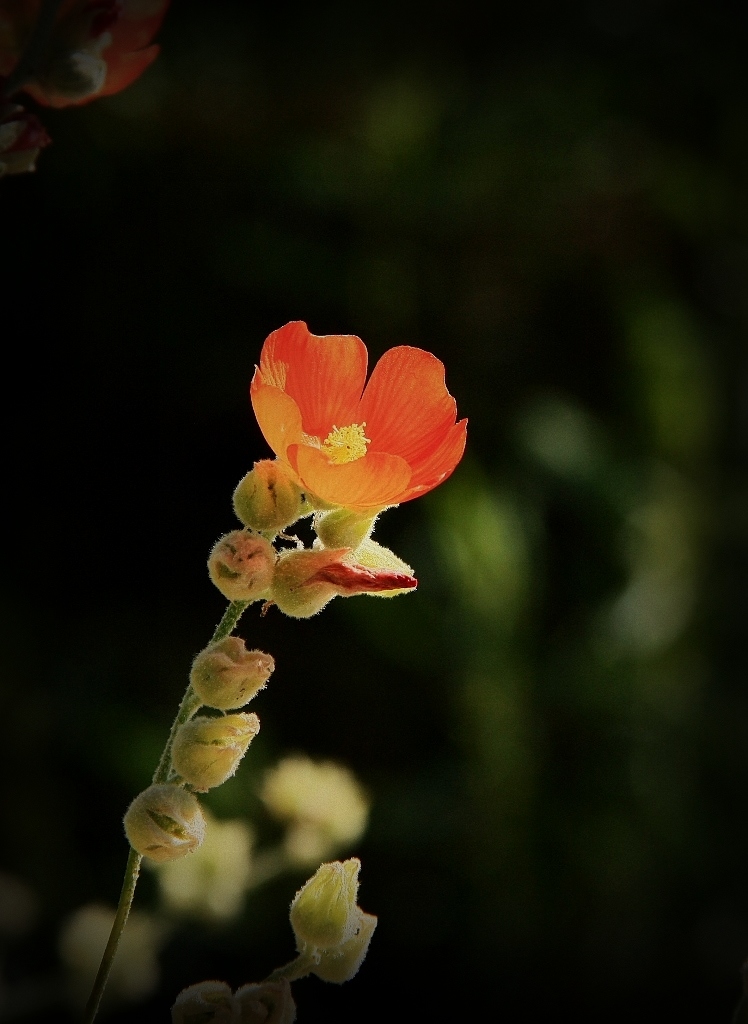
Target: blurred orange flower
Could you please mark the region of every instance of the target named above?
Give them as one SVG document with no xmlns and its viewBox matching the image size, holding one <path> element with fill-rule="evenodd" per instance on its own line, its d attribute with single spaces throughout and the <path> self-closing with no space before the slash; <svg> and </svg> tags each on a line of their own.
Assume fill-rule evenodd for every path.
<svg viewBox="0 0 748 1024">
<path fill-rule="evenodd" d="M 77 105 L 119 92 L 135 81 L 157 56 L 160 47 L 150 44 L 165 16 L 170 0 L 63 0 L 45 44 L 35 63 L 33 78 L 23 84 L 22 88 L 41 104 L 54 107 Z M 11 76 L 39 19 L 41 0 L 5 0 L 0 17 L 0 76 Z"/>
<path fill-rule="evenodd" d="M 359 337 L 344 335 L 314 336 L 303 322 L 291 322 L 268 336 L 250 387 L 251 401 L 263 435 L 274 452 L 290 468 L 307 494 L 323 503 L 359 511 L 374 511 L 424 495 L 448 477 L 461 459 L 465 447 L 467 419 L 456 422 L 456 403 L 446 388 L 443 362 L 427 351 L 408 346 L 394 347 L 381 356 L 367 384 L 367 349 Z"/>
</svg>

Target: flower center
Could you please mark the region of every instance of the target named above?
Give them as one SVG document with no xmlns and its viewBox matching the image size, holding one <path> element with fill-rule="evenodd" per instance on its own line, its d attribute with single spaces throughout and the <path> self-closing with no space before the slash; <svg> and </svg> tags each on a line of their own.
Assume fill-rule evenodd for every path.
<svg viewBox="0 0 748 1024">
<path fill-rule="evenodd" d="M 358 460 L 366 454 L 368 445 L 371 441 L 364 435 L 365 422 L 361 424 L 354 424 L 342 428 L 334 427 L 322 444 L 321 449 L 334 464 L 343 464 Z"/>
</svg>

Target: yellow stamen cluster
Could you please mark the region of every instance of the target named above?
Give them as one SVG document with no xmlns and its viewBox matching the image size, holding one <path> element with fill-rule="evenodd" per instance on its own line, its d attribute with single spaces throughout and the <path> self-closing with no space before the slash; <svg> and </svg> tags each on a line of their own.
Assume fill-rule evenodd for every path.
<svg viewBox="0 0 748 1024">
<path fill-rule="evenodd" d="M 334 464 L 348 463 L 359 459 L 366 455 L 367 449 L 370 439 L 365 436 L 364 430 L 366 423 L 354 424 L 341 428 L 335 426 L 321 446 L 322 450 Z"/>
</svg>

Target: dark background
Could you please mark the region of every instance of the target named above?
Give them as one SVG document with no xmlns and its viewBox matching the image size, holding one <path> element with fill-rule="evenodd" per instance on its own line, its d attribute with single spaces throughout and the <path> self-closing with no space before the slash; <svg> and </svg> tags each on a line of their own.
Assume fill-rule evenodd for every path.
<svg viewBox="0 0 748 1024">
<path fill-rule="evenodd" d="M 126 93 L 82 108 L 40 112 L 53 141 L 34 174 L 1 182 L 6 546 L 2 688 L 3 870 L 31 888 L 39 910 L 25 931 L 5 940 L 5 1020 L 73 1020 L 57 1000 L 59 927 L 82 903 L 116 901 L 126 853 L 120 814 L 151 776 L 195 653 L 205 644 L 224 607 L 203 566 L 212 543 L 235 524 L 229 500 L 236 482 L 266 451 L 246 391 L 265 336 L 288 320 L 304 319 L 314 333 L 358 333 L 374 359 L 395 343 L 427 347 L 446 363 L 448 386 L 470 422 L 467 455 L 451 480 L 428 497 L 388 513 L 376 534 L 417 569 L 418 594 L 393 601 L 338 601 L 310 622 L 247 613 L 239 632 L 276 656 L 278 671 L 256 704 L 264 727 L 235 780 L 205 800 L 218 815 L 257 814 L 256 771 L 293 749 L 349 764 L 373 796 L 371 827 L 353 852 L 363 860 L 361 902 L 380 922 L 361 974 L 342 989 L 309 979 L 295 986 L 300 1021 L 456 1019 L 573 1017 L 576 1021 L 731 1020 L 748 951 L 746 600 L 746 354 L 748 241 L 745 24 L 719 4 L 601 0 L 488 8 L 467 4 L 327 3 L 295 7 L 182 0 L 166 16 L 160 60 Z M 110 1021 L 164 1021 L 180 988 L 216 976 L 235 986 L 262 977 L 294 952 L 285 909 L 304 876 L 286 876 L 251 897 L 241 918 L 222 929 L 188 922 L 161 952 L 162 984 L 149 1002 L 112 1012 Z M 157 890 L 145 878 L 136 905 L 154 909 Z"/>
</svg>

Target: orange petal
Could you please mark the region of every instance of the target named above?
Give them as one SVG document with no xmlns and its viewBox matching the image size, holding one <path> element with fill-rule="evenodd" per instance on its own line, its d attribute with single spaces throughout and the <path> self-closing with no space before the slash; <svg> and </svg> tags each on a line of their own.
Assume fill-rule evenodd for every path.
<svg viewBox="0 0 748 1024">
<path fill-rule="evenodd" d="M 367 348 L 357 336 L 318 336 L 311 334 L 304 322 L 291 322 L 270 335 L 263 346 L 260 362 L 260 369 L 264 383 L 280 388 L 294 399 L 301 413 L 304 432 L 324 440 L 335 426 L 342 427 L 358 422 L 355 417 L 366 377 L 367 363 Z"/>
<path fill-rule="evenodd" d="M 146 47 L 158 32 L 169 7 L 169 0 L 124 0 L 118 20 L 110 30 L 114 39 L 110 49 L 106 49 L 103 54 L 106 60 L 110 52 L 114 51 L 130 53 Z"/>
<path fill-rule="evenodd" d="M 270 447 L 280 458 L 285 459 L 288 444 L 300 442 L 302 435 L 301 414 L 295 401 L 278 388 L 261 383 L 261 373 L 256 371 L 250 386 L 250 396 L 254 412 L 263 435 Z"/>
<path fill-rule="evenodd" d="M 124 89 L 137 79 L 156 58 L 161 49 L 158 45 L 152 45 L 138 51 L 118 54 L 110 49 L 103 52 L 103 57 L 107 63 L 107 73 L 105 83 L 101 90 L 89 99 L 112 95 Z"/>
<path fill-rule="evenodd" d="M 444 366 L 434 355 L 418 348 L 402 346 L 388 350 L 375 366 L 359 407 L 358 422 L 366 422 L 366 434 L 371 440 L 371 450 L 382 451 L 399 456 L 409 463 L 414 472 L 441 445 L 456 419 L 456 403 L 446 388 Z"/>
<path fill-rule="evenodd" d="M 320 450 L 306 445 L 290 445 L 288 452 L 289 460 L 296 470 L 302 485 L 322 501 L 359 511 L 397 504 L 407 487 L 411 477 L 410 467 L 399 457 L 381 453 L 371 453 L 353 462 L 333 465 Z"/>
<path fill-rule="evenodd" d="M 401 501 L 406 501 L 426 493 L 436 487 L 452 473 L 461 459 L 465 449 L 466 437 L 467 419 L 463 419 L 449 430 L 442 443 L 414 472 L 407 490 Z"/>
</svg>

